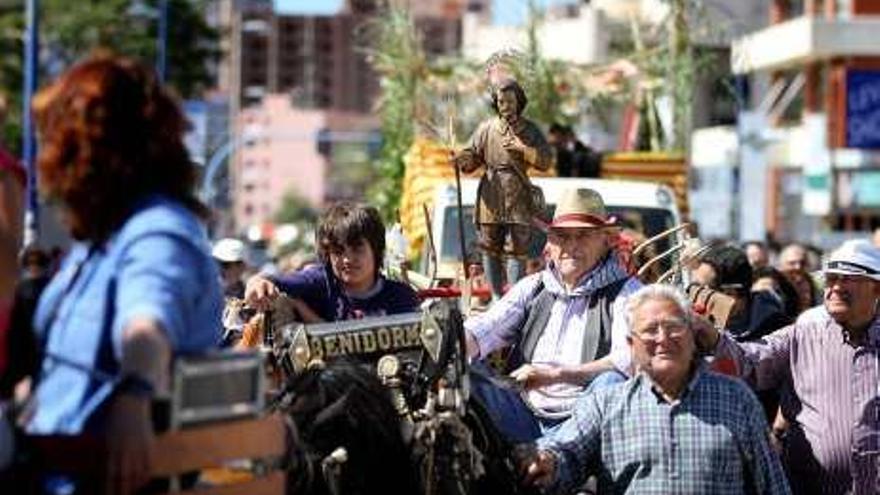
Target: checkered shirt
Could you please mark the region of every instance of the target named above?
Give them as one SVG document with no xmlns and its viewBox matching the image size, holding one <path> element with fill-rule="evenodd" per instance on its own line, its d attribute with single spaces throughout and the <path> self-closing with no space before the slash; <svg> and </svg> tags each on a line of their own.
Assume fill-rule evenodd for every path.
<svg viewBox="0 0 880 495">
<path fill-rule="evenodd" d="M 768 427 L 759 402 L 746 386 L 737 380 L 703 370 L 699 368 L 679 400 L 669 403 L 656 391 L 647 375 L 640 374 L 627 382 L 588 394 L 576 405 L 573 416 L 558 429 L 538 441 L 538 448 L 550 451 L 557 459 L 555 477 L 551 493 L 570 493 L 590 475 L 597 475 L 600 493 L 679 494 L 789 494 L 790 490 L 777 457 L 768 444 Z"/>
</svg>

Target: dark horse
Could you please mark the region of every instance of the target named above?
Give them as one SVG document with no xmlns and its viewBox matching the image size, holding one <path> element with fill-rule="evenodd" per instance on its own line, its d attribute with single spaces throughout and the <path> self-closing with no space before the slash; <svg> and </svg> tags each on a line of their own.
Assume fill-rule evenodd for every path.
<svg viewBox="0 0 880 495">
<path fill-rule="evenodd" d="M 254 345 L 261 340 L 273 349 L 283 382 L 274 407 L 289 420 L 290 448 L 287 458 L 288 492 L 298 494 L 415 494 L 462 495 L 474 493 L 505 493 L 513 495 L 533 492 L 520 487 L 510 448 L 496 431 L 484 409 L 472 399 L 462 408 L 440 397 L 459 397 L 466 385 L 462 378 L 467 373 L 461 317 L 454 304 L 437 304 L 427 311 L 444 336 L 438 354 L 431 357 L 425 349 L 414 354 L 398 353 L 401 365 L 395 396 L 379 377 L 371 355 L 352 356 L 324 361 L 314 361 L 299 372 L 289 360 L 293 336 L 290 332 L 273 330 L 279 326 L 277 315 L 264 315 L 267 327 L 251 336 L 246 327 L 243 340 Z M 377 319 L 359 330 L 363 331 L 388 323 Z M 346 330 L 334 327 L 330 330 L 338 333 Z"/>
<path fill-rule="evenodd" d="M 476 404 L 470 404 L 463 425 L 471 432 L 472 446 L 482 453 L 483 475 L 473 480 L 472 474 L 457 471 L 466 468 L 463 463 L 441 459 L 460 448 L 450 444 L 444 433 L 439 433 L 435 445 L 441 449 L 433 459 L 434 475 L 424 480 L 426 459 L 414 455 L 414 446 L 406 444 L 402 431 L 402 421 L 392 402 L 390 393 L 373 371 L 359 364 L 340 360 L 317 366 L 289 378 L 275 405 L 289 420 L 289 451 L 287 455 L 288 493 L 299 495 L 420 494 L 424 493 L 451 494 L 504 493 L 514 495 L 534 494 L 538 492 L 519 485 L 516 470 L 511 461 L 509 447 L 503 443 L 484 410 Z M 468 477 L 471 481 L 462 483 Z"/>
<path fill-rule="evenodd" d="M 392 404 L 389 392 L 374 373 L 357 364 L 344 361 L 335 361 L 330 364 L 312 367 L 300 374 L 289 378 L 279 397 L 278 407 L 291 420 L 288 459 L 288 493 L 313 495 L 324 494 L 419 494 L 419 485 L 417 475 L 401 432 L 401 420 Z"/>
</svg>

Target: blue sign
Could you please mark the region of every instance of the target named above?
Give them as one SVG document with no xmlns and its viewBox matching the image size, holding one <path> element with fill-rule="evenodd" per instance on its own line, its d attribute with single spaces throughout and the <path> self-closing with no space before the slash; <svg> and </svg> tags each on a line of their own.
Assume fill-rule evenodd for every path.
<svg viewBox="0 0 880 495">
<path fill-rule="evenodd" d="M 849 70 L 847 74 L 847 104 L 846 127 L 846 145 L 851 148 L 880 149 L 880 70 Z"/>
</svg>

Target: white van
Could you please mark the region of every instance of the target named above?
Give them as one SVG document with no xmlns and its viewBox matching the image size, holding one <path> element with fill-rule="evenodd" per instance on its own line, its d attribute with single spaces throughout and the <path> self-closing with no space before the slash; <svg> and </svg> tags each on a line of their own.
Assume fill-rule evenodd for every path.
<svg viewBox="0 0 880 495">
<path fill-rule="evenodd" d="M 649 237 L 680 224 L 681 218 L 671 189 L 664 185 L 647 182 L 595 179 L 569 178 L 531 178 L 532 183 L 542 188 L 547 206 L 547 218 L 551 218 L 556 204 L 564 190 L 572 188 L 589 188 L 598 192 L 603 198 L 610 215 L 617 216 L 625 227 L 634 229 Z M 431 230 L 438 263 L 436 277 L 440 279 L 454 279 L 461 265 L 457 204 L 455 184 L 439 185 L 435 192 L 433 214 L 431 218 Z M 462 198 L 466 246 L 469 256 L 473 257 L 478 251 L 473 215 L 478 179 L 462 179 Z M 535 228 L 530 249 L 530 257 L 535 258 L 539 257 L 547 237 L 543 233 Z M 426 241 L 422 264 L 422 272 L 430 275 L 430 245 Z M 666 239 L 657 243 L 655 252 L 664 252 L 670 245 L 670 240 Z"/>
</svg>

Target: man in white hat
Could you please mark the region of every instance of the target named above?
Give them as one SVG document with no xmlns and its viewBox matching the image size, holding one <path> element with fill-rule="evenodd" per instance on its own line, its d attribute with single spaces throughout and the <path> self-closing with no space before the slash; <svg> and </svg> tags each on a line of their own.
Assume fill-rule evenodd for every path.
<svg viewBox="0 0 880 495">
<path fill-rule="evenodd" d="M 736 364 L 739 375 L 757 390 L 769 390 L 788 384 L 790 392 L 781 405 L 782 413 L 791 425 L 784 440 L 783 461 L 787 469 L 793 493 L 854 494 L 880 494 L 880 388 L 880 316 L 877 309 L 880 296 L 880 249 L 865 240 L 853 240 L 845 243 L 831 254 L 824 268 L 825 287 L 822 304 L 803 313 L 795 323 L 752 343 L 738 343 L 729 335 L 706 327 L 702 333 L 702 345 L 715 350 L 716 356 L 731 358 Z"/>
<path fill-rule="evenodd" d="M 220 267 L 221 279 L 225 297 L 244 298 L 245 285 L 243 281 L 243 276 L 247 267 L 245 261 L 245 253 L 246 249 L 245 245 L 241 240 L 233 238 L 225 238 L 216 242 L 212 250 L 212 256 L 216 260 Z"/>
<path fill-rule="evenodd" d="M 573 404 L 588 384 L 624 379 L 622 373 L 602 374 L 614 370 L 629 371 L 630 355 L 626 340 L 627 330 L 623 315 L 626 297 L 640 287 L 640 283 L 627 273 L 612 247 L 612 240 L 618 229 L 616 219 L 608 216 L 601 195 L 590 189 L 570 189 L 563 194 L 549 228 L 546 249 L 548 265 L 543 271 L 523 278 L 486 312 L 468 320 L 465 324 L 469 355 L 474 359 L 483 358 L 496 349 L 513 346 L 510 376 L 516 384 L 493 379 L 480 372 L 473 374 L 472 389 L 486 407 L 495 424 L 508 440 L 519 443 L 532 440 L 570 415 Z"/>
</svg>

